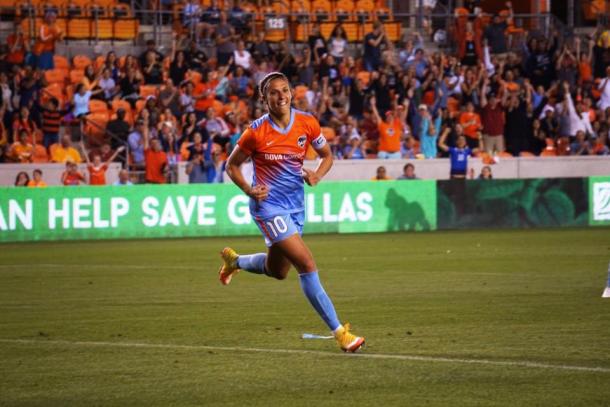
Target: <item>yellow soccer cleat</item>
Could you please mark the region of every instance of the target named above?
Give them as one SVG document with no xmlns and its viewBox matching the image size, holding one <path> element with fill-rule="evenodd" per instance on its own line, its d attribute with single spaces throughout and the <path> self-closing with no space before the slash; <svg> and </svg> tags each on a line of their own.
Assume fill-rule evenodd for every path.
<svg viewBox="0 0 610 407">
<path fill-rule="evenodd" d="M 359 337 L 349 332 L 350 328 L 349 322 L 340 327 L 334 334 L 335 338 L 341 349 L 345 352 L 356 352 L 365 344 L 365 340 L 363 337 Z"/>
<path fill-rule="evenodd" d="M 237 264 L 238 254 L 232 249 L 226 246 L 220 253 L 222 259 L 224 263 L 220 268 L 218 273 L 220 282 L 224 285 L 228 285 L 231 281 L 233 275 L 240 271 L 240 270 Z"/>
</svg>

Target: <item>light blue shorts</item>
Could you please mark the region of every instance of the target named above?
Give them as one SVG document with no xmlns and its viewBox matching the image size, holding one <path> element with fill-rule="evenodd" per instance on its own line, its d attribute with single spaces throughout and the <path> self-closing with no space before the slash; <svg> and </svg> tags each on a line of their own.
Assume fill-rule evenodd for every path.
<svg viewBox="0 0 610 407">
<path fill-rule="evenodd" d="M 274 244 L 280 242 L 297 233 L 302 236 L 305 215 L 303 211 L 294 213 L 279 215 L 267 218 L 254 217 L 255 222 L 261 231 L 265 240 L 266 247 L 270 247 Z"/>
</svg>

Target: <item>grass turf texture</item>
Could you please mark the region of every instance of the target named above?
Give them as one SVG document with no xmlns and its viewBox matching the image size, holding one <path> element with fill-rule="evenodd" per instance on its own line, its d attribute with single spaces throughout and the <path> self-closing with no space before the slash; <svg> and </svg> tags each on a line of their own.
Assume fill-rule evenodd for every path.
<svg viewBox="0 0 610 407">
<path fill-rule="evenodd" d="M 301 293 L 295 272 L 283 282 L 241 272 L 227 288 L 217 282 L 218 251 L 228 243 L 244 254 L 265 249 L 260 238 L 19 244 L 0 245 L 0 339 L 21 339 L 27 342 L 0 342 L 0 405 L 267 405 L 536 405 L 606 405 L 610 399 L 610 371 L 602 372 L 450 362 L 360 358 L 342 354 L 332 340 L 300 340 L 302 332 L 328 333 Z M 610 368 L 610 300 L 601 299 L 610 253 L 609 229 L 581 230 L 522 231 L 313 236 L 306 237 L 318 263 L 323 282 L 343 321 L 352 321 L 356 333 L 367 337 L 366 354 L 397 354 L 498 361 L 524 361 L 561 365 Z M 326 354 L 247 352 L 194 347 L 205 346 L 318 351 Z M 87 342 L 163 344 L 195 346 L 166 348 L 96 345 Z"/>
</svg>

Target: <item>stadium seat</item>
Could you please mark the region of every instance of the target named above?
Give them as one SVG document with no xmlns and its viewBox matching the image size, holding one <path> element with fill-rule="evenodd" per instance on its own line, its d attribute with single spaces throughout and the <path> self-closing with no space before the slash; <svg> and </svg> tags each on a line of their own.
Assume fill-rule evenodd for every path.
<svg viewBox="0 0 610 407">
<path fill-rule="evenodd" d="M 145 99 L 149 96 L 152 95 L 156 97 L 158 96 L 158 89 L 156 86 L 152 85 L 143 85 L 139 87 L 141 88 L 139 93 L 142 98 Z"/>
<path fill-rule="evenodd" d="M 80 54 L 82 55 L 77 55 L 73 57 L 73 59 L 72 63 L 73 69 L 84 70 L 90 65 L 92 64 L 92 61 L 88 56 Z"/>
<path fill-rule="evenodd" d="M 316 0 L 312 3 L 311 8 L 312 14 L 314 15 L 315 21 L 320 22 L 324 22 L 330 20 L 333 13 L 333 8 L 331 2 L 327 0 Z"/>
<path fill-rule="evenodd" d="M 186 74 L 185 79 L 189 80 L 195 85 L 199 84 L 202 80 L 202 74 L 198 72 L 193 70 L 189 70 Z"/>
<path fill-rule="evenodd" d="M 69 18 L 67 25 L 66 37 L 72 39 L 87 39 L 91 38 L 91 20 L 88 18 Z"/>
<path fill-rule="evenodd" d="M 112 102 L 112 113 L 111 120 L 116 118 L 116 114 L 117 110 L 121 108 L 125 110 L 126 114 L 124 119 L 132 126 L 134 123 L 134 118 L 132 109 L 131 105 L 128 101 L 119 99 L 114 99 Z"/>
<path fill-rule="evenodd" d="M 46 149 L 43 145 L 39 144 L 34 145 L 34 149 L 32 157 L 32 162 L 35 163 L 45 163 L 49 162 L 49 157 Z"/>
<path fill-rule="evenodd" d="M 93 99 L 89 101 L 89 109 L 92 114 L 97 113 L 101 113 L 105 114 L 107 118 L 109 113 L 108 108 L 106 102 L 99 100 Z"/>
<path fill-rule="evenodd" d="M 53 70 L 48 70 L 44 72 L 45 80 L 46 80 L 48 84 L 53 84 L 55 83 L 63 85 L 65 83 L 66 77 L 66 71 L 62 69 L 51 69 Z"/>
<path fill-rule="evenodd" d="M 53 58 L 54 62 L 55 69 L 61 69 L 67 71 L 69 71 L 70 67 L 70 64 L 67 58 L 61 55 L 54 54 Z"/>
<path fill-rule="evenodd" d="M 114 39 L 121 40 L 135 40 L 138 34 L 139 30 L 139 25 L 138 20 L 132 18 L 126 19 L 122 18 L 114 21 L 113 35 Z"/>
<path fill-rule="evenodd" d="M 353 14 L 355 9 L 355 5 L 353 1 L 347 0 L 341 0 L 336 3 L 334 10 L 334 17 L 337 22 L 345 22 L 354 20 L 354 16 Z"/>
<path fill-rule="evenodd" d="M 41 96 L 43 102 L 49 101 L 48 100 L 53 97 L 59 101 L 61 107 L 66 99 L 64 95 L 63 90 L 65 86 L 64 83 L 53 83 L 43 89 Z"/>
<path fill-rule="evenodd" d="M 136 101 L 135 108 L 136 115 L 139 115 L 142 110 L 143 110 L 146 103 L 146 101 L 142 99 Z"/>
<path fill-rule="evenodd" d="M 84 76 L 84 71 L 80 69 L 72 69 L 70 72 L 70 83 L 74 85 L 81 83 Z"/>
<path fill-rule="evenodd" d="M 100 145 L 102 144 L 105 137 L 105 131 L 108 120 L 108 115 L 105 113 L 92 113 L 86 117 L 85 133 L 90 143 Z"/>
</svg>

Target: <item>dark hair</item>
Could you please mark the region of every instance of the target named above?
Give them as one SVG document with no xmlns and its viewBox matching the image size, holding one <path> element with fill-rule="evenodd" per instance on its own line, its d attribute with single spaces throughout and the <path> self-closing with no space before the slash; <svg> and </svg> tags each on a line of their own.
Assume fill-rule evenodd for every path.
<svg viewBox="0 0 610 407">
<path fill-rule="evenodd" d="M 34 174 L 38 173 L 41 177 L 42 175 L 43 174 L 41 169 L 35 169 L 33 172 L 33 174 Z"/>
<path fill-rule="evenodd" d="M 413 169 L 415 169 L 414 165 L 410 163 L 408 163 L 403 167 L 403 171 L 410 167 Z"/>
<path fill-rule="evenodd" d="M 23 171 L 22 171 L 18 173 L 15 179 L 14 185 L 17 186 L 18 186 L 18 182 L 21 175 L 25 175 L 26 179 L 26 187 L 27 185 L 27 184 L 30 180 L 30 178 L 27 172 Z"/>
<path fill-rule="evenodd" d="M 290 83 L 288 79 L 283 73 L 279 72 L 272 72 L 268 74 L 259 82 L 259 90 L 260 96 L 263 101 L 265 101 L 266 97 L 266 92 L 269 85 L 272 80 L 278 79 L 282 79 L 289 83 Z"/>
<path fill-rule="evenodd" d="M 339 35 L 339 37 L 345 40 L 347 40 L 347 35 L 345 30 L 341 24 L 337 24 L 333 29 L 332 33 L 331 34 L 331 38 L 337 36 L 337 32 L 339 28 L 342 30 L 341 35 Z"/>
</svg>

